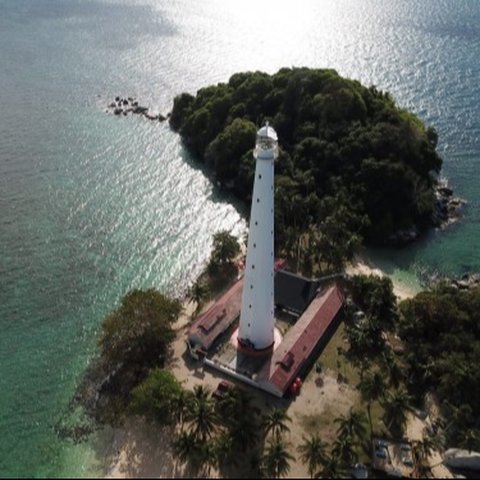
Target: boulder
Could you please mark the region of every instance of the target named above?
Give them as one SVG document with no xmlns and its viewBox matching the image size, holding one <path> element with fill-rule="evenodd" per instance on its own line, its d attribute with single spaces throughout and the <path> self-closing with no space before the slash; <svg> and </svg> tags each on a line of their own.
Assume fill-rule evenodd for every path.
<svg viewBox="0 0 480 480">
<path fill-rule="evenodd" d="M 115 96 L 115 101 L 118 102 L 120 101 L 120 97 L 118 95 L 116 98 Z"/>
<path fill-rule="evenodd" d="M 469 470 L 480 471 L 480 453 L 461 449 L 456 449 L 452 448 L 447 450 L 444 457 L 443 463 L 449 467 Z"/>
<path fill-rule="evenodd" d="M 115 108 L 114 113 L 116 115 L 120 115 L 122 113 L 122 109 L 120 108 Z"/>
<path fill-rule="evenodd" d="M 109 106 L 109 108 L 113 108 L 112 109 L 116 107 L 116 103 L 114 102 L 112 102 Z"/>
<path fill-rule="evenodd" d="M 438 187 L 438 192 L 443 196 L 444 196 L 448 197 L 453 195 L 453 190 L 450 188 L 446 186 L 442 186 Z"/>
<path fill-rule="evenodd" d="M 123 104 L 124 106 L 128 105 L 128 100 L 126 99 L 123 100 Z"/>
<path fill-rule="evenodd" d="M 139 106 L 135 106 L 135 108 L 131 111 L 136 114 L 144 114 L 148 111 L 148 107 Z"/>
<path fill-rule="evenodd" d="M 158 115 L 158 120 L 161 122 L 165 121 L 167 117 L 166 117 L 161 114 Z"/>
</svg>

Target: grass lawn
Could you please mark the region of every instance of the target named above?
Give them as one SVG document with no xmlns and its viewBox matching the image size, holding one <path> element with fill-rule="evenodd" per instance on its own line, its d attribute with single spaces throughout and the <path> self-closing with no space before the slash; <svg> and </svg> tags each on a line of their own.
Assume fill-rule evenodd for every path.
<svg viewBox="0 0 480 480">
<path fill-rule="evenodd" d="M 357 370 L 353 367 L 351 363 L 347 361 L 343 354 L 339 354 L 338 350 L 339 348 L 348 349 L 348 342 L 345 341 L 344 336 L 344 325 L 342 321 L 326 347 L 319 356 L 318 361 L 322 364 L 322 368 L 330 370 L 332 375 L 336 376 L 340 373 L 346 380 L 349 385 L 356 386 L 360 380 Z"/>
</svg>

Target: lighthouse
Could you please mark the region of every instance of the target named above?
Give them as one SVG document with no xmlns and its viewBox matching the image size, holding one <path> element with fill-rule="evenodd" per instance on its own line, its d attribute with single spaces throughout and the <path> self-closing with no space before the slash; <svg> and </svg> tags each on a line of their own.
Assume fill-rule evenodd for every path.
<svg viewBox="0 0 480 480">
<path fill-rule="evenodd" d="M 255 353 L 270 352 L 274 344 L 274 175 L 274 163 L 278 156 L 278 140 L 276 132 L 268 123 L 257 132 L 254 156 L 256 161 L 247 250 L 246 264 L 243 287 L 240 320 L 238 335 L 238 346 L 241 351 Z"/>
</svg>

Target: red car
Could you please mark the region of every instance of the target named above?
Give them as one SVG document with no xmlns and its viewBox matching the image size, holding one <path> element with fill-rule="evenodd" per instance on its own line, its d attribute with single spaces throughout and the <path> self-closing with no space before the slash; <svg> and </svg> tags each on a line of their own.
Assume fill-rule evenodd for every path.
<svg viewBox="0 0 480 480">
<path fill-rule="evenodd" d="M 289 388 L 289 393 L 294 396 L 295 396 L 299 394 L 303 383 L 299 377 L 297 377 L 292 383 Z"/>
<path fill-rule="evenodd" d="M 231 391 L 236 388 L 234 384 L 230 382 L 223 380 L 218 385 L 216 390 L 212 393 L 212 397 L 219 399 L 223 398 L 227 393 L 227 392 Z"/>
</svg>

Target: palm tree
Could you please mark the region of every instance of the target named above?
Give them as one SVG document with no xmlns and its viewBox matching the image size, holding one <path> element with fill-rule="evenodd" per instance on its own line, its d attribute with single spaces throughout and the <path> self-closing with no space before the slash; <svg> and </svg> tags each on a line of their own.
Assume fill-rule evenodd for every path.
<svg viewBox="0 0 480 480">
<path fill-rule="evenodd" d="M 391 354 L 383 354 L 383 364 L 386 368 L 388 375 L 389 383 L 388 381 L 389 386 L 395 388 L 393 389 L 398 389 L 405 378 L 404 372 L 399 365 L 395 360 Z"/>
<path fill-rule="evenodd" d="M 191 301 L 196 303 L 196 308 L 194 314 L 195 316 L 199 312 L 202 306 L 203 302 L 209 293 L 209 288 L 204 282 L 196 281 L 188 291 L 188 299 Z"/>
<path fill-rule="evenodd" d="M 318 435 L 314 435 L 307 438 L 303 437 L 303 443 L 296 448 L 301 455 L 300 457 L 302 461 L 308 464 L 308 470 L 312 479 L 319 468 L 322 465 L 326 458 L 326 444 L 322 441 Z"/>
<path fill-rule="evenodd" d="M 278 440 L 281 434 L 290 431 L 290 429 L 287 424 L 287 422 L 291 422 L 291 418 L 287 414 L 285 409 L 277 408 L 273 408 L 268 414 L 264 416 L 263 423 L 263 430 L 265 438 L 270 432 Z"/>
<path fill-rule="evenodd" d="M 362 398 L 367 404 L 367 411 L 370 428 L 370 437 L 373 438 L 373 425 L 371 415 L 371 403 L 383 397 L 386 389 L 383 379 L 378 371 L 373 373 L 371 372 L 364 373 L 361 377 L 360 383 L 357 386 L 361 393 Z"/>
<path fill-rule="evenodd" d="M 218 419 L 214 407 L 212 400 L 209 396 L 209 390 L 203 386 L 195 386 L 190 409 L 187 417 L 190 423 L 191 429 L 195 438 L 202 442 L 204 442 L 211 437 L 216 428 Z"/>
<path fill-rule="evenodd" d="M 241 451 L 243 452 L 254 446 L 257 442 L 258 438 L 258 426 L 250 414 L 250 416 L 237 416 L 231 419 L 227 427 L 228 434 L 236 451 Z"/>
<path fill-rule="evenodd" d="M 321 469 L 316 476 L 320 476 L 322 478 L 340 478 L 341 473 L 343 473 L 343 469 L 341 464 L 338 458 L 334 455 L 329 455 L 324 461 Z"/>
<path fill-rule="evenodd" d="M 467 450 L 471 452 L 477 448 L 480 443 L 480 436 L 477 430 L 471 429 L 467 429 L 462 436 L 462 438 L 458 446 Z"/>
<path fill-rule="evenodd" d="M 208 400 L 210 396 L 210 392 L 209 388 L 204 386 L 205 385 L 195 385 L 193 391 L 193 399 L 196 400 Z"/>
<path fill-rule="evenodd" d="M 203 473 L 206 477 L 209 477 L 211 469 L 218 467 L 218 460 L 216 447 L 216 443 L 208 442 L 203 442 L 200 446 L 199 452 L 200 454 L 199 458 L 200 462 L 199 466 L 201 466 Z"/>
<path fill-rule="evenodd" d="M 180 429 L 183 430 L 184 423 L 190 409 L 189 407 L 192 405 L 192 395 L 190 391 L 182 389 L 179 393 L 175 400 L 176 420 L 179 425 L 180 423 Z"/>
<path fill-rule="evenodd" d="M 353 440 L 349 435 L 345 435 L 337 438 L 333 445 L 332 451 L 332 455 L 334 456 L 344 464 L 349 466 L 354 463 L 358 459 L 358 455 L 355 451 Z"/>
<path fill-rule="evenodd" d="M 391 432 L 397 435 L 402 435 L 407 419 L 407 411 L 412 411 L 412 398 L 405 390 L 398 390 L 393 393 L 394 394 L 388 393 L 387 394 L 381 403 L 384 409 L 384 423 Z"/>
<path fill-rule="evenodd" d="M 349 413 L 347 416 L 342 415 L 334 420 L 334 423 L 338 423 L 339 425 L 337 432 L 340 436 L 346 436 L 352 438 L 356 438 L 361 441 L 365 435 L 366 431 L 365 424 L 365 415 L 361 412 L 352 409 L 351 407 Z"/>
<path fill-rule="evenodd" d="M 428 460 L 430 456 L 434 451 L 438 449 L 438 444 L 432 437 L 428 436 L 420 440 L 412 442 L 412 453 L 416 468 L 420 477 L 423 478 L 425 477 L 430 468 Z"/>
<path fill-rule="evenodd" d="M 228 432 L 223 432 L 215 438 L 215 450 L 217 459 L 219 466 L 229 465 L 237 463 L 238 459 L 238 454 L 237 456 L 233 444 L 233 442 Z"/>
<path fill-rule="evenodd" d="M 294 460 L 294 457 L 287 451 L 285 443 L 278 437 L 272 442 L 270 440 L 263 457 L 263 461 L 267 475 L 273 478 L 279 478 L 287 475 L 290 469 L 290 461 Z"/>
<path fill-rule="evenodd" d="M 235 450 L 245 451 L 256 444 L 258 437 L 259 428 L 256 415 L 253 412 L 251 396 L 245 391 L 240 389 L 235 389 L 228 392 L 216 405 L 218 414 L 221 419 L 224 426 L 225 426 L 230 439 L 233 443 Z"/>
<path fill-rule="evenodd" d="M 173 452 L 175 457 L 182 463 L 189 461 L 194 457 L 197 452 L 198 447 L 195 439 L 193 434 L 188 432 L 183 431 L 173 440 Z"/>
</svg>

